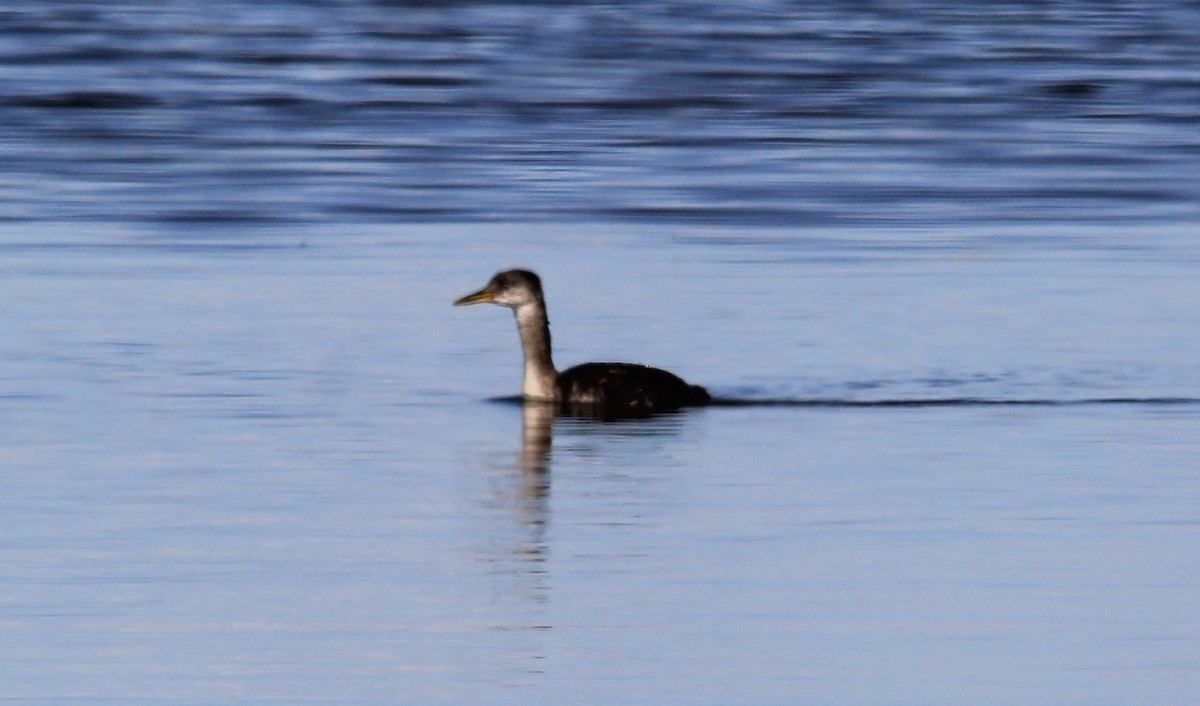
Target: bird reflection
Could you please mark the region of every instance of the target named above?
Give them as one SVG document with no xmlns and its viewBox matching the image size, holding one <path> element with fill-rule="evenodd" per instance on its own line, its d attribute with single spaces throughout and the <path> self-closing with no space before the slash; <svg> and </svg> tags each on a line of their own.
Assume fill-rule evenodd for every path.
<svg viewBox="0 0 1200 706">
<path fill-rule="evenodd" d="M 520 447 L 510 462 L 502 465 L 501 474 L 493 477 L 493 485 L 484 506 L 502 513 L 496 517 L 502 522 L 491 527 L 479 558 L 486 562 L 495 576 L 507 578 L 495 587 L 529 607 L 545 603 L 549 599 L 550 528 L 551 514 L 550 497 L 553 462 L 553 437 L 557 424 L 570 438 L 603 437 L 650 437 L 677 434 L 685 415 L 677 413 L 652 415 L 652 419 L 635 419 L 623 414 L 615 419 L 602 415 L 580 415 L 559 404 L 539 401 L 521 401 L 508 399 L 501 402 L 519 404 L 521 411 Z M 537 622 L 522 623 L 521 628 L 542 629 L 547 627 Z M 569 445 L 564 453 L 588 453 L 576 445 Z"/>
<path fill-rule="evenodd" d="M 523 476 L 529 480 L 538 479 L 536 496 L 543 498 L 549 491 L 548 464 L 553 432 L 552 427 L 556 411 L 552 405 L 538 402 L 527 402 L 522 405 L 522 429 L 521 468 Z"/>
<path fill-rule="evenodd" d="M 546 566 L 548 557 L 546 535 L 549 525 L 550 472 L 549 467 L 555 411 L 552 405 L 532 402 L 522 405 L 521 443 L 515 458 L 496 481 L 487 504 L 502 511 L 507 519 L 490 538 L 482 559 L 489 563 L 497 576 L 506 575 L 515 580 L 515 585 L 504 582 L 522 602 L 542 603 L 547 599 Z"/>
<path fill-rule="evenodd" d="M 550 474 L 548 466 L 552 441 L 554 412 L 550 405 L 539 403 L 525 403 L 522 409 L 522 441 L 519 459 L 520 490 L 518 495 L 521 524 L 531 530 L 523 548 L 517 552 L 537 563 L 541 572 L 540 566 L 545 560 L 546 549 L 545 532 L 548 524 L 549 508 Z"/>
</svg>

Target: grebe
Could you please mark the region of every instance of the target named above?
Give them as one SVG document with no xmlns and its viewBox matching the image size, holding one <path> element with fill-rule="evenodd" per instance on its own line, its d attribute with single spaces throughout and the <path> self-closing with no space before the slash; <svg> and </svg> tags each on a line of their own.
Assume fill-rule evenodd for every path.
<svg viewBox="0 0 1200 706">
<path fill-rule="evenodd" d="M 524 355 L 523 397 L 527 400 L 559 403 L 567 411 L 597 411 L 607 414 L 645 414 L 707 404 L 712 400 L 704 387 L 691 385 L 672 373 L 644 365 L 620 363 L 585 363 L 559 373 L 552 362 L 549 324 L 540 279 L 535 273 L 524 270 L 512 270 L 497 273 L 484 288 L 454 301 L 455 306 L 491 303 L 514 309 Z"/>
</svg>

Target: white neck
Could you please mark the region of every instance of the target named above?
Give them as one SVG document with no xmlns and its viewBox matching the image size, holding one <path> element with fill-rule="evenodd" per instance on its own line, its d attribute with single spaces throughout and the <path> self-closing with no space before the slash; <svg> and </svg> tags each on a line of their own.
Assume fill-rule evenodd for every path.
<svg viewBox="0 0 1200 706">
<path fill-rule="evenodd" d="M 526 399 L 554 401 L 558 398 L 557 380 L 558 374 L 552 362 L 549 326 L 544 304 L 539 301 L 524 304 L 514 310 L 524 353 L 524 372 L 522 392 Z"/>
</svg>

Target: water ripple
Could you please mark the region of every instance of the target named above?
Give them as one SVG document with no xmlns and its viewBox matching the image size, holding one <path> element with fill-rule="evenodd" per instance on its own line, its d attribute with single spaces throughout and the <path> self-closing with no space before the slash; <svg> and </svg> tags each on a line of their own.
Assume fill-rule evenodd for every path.
<svg viewBox="0 0 1200 706">
<path fill-rule="evenodd" d="M 1089 3 L 1067 3 L 1050 12 L 1022 3 L 1001 3 L 985 11 L 918 2 L 830 9 L 771 2 L 732 7 L 716 3 L 594 6 L 556 3 L 338 6 L 235 2 L 214 13 L 179 7 L 150 17 L 138 3 L 116 2 L 85 10 L 35 2 L 6 12 L 0 35 L 0 58 L 9 69 L 0 96 L 0 162 L 12 183 L 37 183 L 42 189 L 5 189 L 0 219 L 27 222 L 84 219 L 177 226 L 216 222 L 232 201 L 233 223 L 269 225 L 350 221 L 543 220 L 804 226 L 831 224 L 976 226 L 1021 223 L 1193 222 L 1200 217 L 1200 144 L 1196 137 L 1200 63 L 1190 31 L 1200 12 L 1182 1 L 1098 13 Z M 266 163 L 285 170 L 277 185 L 265 189 L 257 170 Z M 431 184 L 437 195 L 410 191 L 417 184 Z M 397 151 L 398 142 L 420 143 L 420 150 Z"/>
</svg>

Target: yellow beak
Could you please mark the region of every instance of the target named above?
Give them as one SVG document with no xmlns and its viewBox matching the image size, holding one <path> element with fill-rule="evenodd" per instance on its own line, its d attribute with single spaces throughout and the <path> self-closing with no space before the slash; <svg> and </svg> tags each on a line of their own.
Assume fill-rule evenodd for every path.
<svg viewBox="0 0 1200 706">
<path fill-rule="evenodd" d="M 484 303 L 491 303 L 495 301 L 495 296 L 493 292 L 486 288 L 457 299 L 453 304 L 455 306 L 463 306 Z"/>
</svg>

